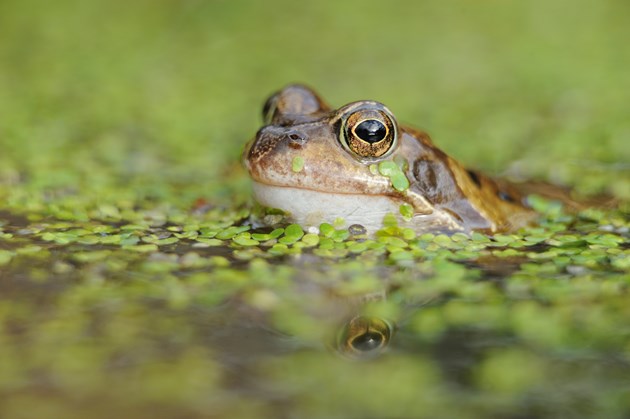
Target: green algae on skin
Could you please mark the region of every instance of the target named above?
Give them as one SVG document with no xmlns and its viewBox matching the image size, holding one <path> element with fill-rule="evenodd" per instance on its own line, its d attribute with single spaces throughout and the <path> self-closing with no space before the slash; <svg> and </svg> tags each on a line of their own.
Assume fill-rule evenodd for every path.
<svg viewBox="0 0 630 419">
<path fill-rule="evenodd" d="M 406 176 L 402 170 L 395 162 L 391 161 L 383 161 L 378 164 L 378 169 L 380 174 L 389 178 L 392 185 L 396 190 L 402 192 L 408 189 L 410 185 L 409 181 Z"/>
<path fill-rule="evenodd" d="M 292 163 L 292 171 L 297 173 L 302 171 L 304 167 L 304 160 L 301 156 L 297 156 L 293 158 Z"/>
<path fill-rule="evenodd" d="M 412 206 L 408 204 L 405 203 L 400 205 L 399 210 L 400 213 L 406 221 L 407 221 L 411 220 L 414 214 L 414 211 Z"/>
</svg>

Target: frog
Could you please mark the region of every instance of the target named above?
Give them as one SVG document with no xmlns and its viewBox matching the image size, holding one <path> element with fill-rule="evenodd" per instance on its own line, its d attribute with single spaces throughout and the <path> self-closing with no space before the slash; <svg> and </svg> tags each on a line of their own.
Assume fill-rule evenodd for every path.
<svg viewBox="0 0 630 419">
<path fill-rule="evenodd" d="M 382 103 L 372 100 L 355 101 L 335 109 L 326 103 L 314 89 L 302 84 L 290 84 L 270 96 L 263 105 L 263 125 L 246 145 L 241 158 L 251 179 L 254 199 L 262 206 L 282 210 L 289 220 L 315 232 L 322 223 L 334 223 L 340 220 L 371 236 L 393 221 L 401 228 L 409 228 L 419 234 L 430 233 L 451 235 L 459 232 L 470 235 L 475 232 L 490 234 L 514 231 L 532 223 L 536 215 L 527 203 L 526 197 L 511 183 L 488 176 L 476 170 L 469 169 L 437 147 L 425 131 L 399 124 L 393 112 Z"/>
</svg>

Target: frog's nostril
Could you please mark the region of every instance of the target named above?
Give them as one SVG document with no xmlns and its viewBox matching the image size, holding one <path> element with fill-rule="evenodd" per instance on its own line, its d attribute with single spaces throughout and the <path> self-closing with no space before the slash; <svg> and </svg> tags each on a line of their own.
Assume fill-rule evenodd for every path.
<svg viewBox="0 0 630 419">
<path fill-rule="evenodd" d="M 288 145 L 292 148 L 301 148 L 305 141 L 306 141 L 306 137 L 299 133 L 293 132 L 288 134 L 287 135 L 287 136 L 289 140 Z"/>
</svg>

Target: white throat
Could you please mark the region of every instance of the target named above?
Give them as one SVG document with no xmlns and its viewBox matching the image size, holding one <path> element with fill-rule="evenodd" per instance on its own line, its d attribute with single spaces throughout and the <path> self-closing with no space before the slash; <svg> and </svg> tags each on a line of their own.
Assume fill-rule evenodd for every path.
<svg viewBox="0 0 630 419">
<path fill-rule="evenodd" d="M 366 228 L 367 232 L 371 235 L 383 227 L 383 219 L 388 214 L 394 214 L 398 219 L 400 226 L 411 227 L 419 233 L 443 229 L 447 224 L 452 230 L 452 219 L 441 212 L 425 215 L 415 215 L 411 221 L 405 221 L 400 214 L 400 205 L 405 202 L 390 197 L 377 195 L 333 193 L 291 187 L 273 186 L 253 181 L 253 188 L 254 197 L 261 204 L 268 207 L 280 209 L 287 213 L 292 221 L 306 228 L 314 227 L 318 228 L 321 223 L 333 223 L 339 218 L 345 219 L 345 228 L 356 223 Z"/>
</svg>

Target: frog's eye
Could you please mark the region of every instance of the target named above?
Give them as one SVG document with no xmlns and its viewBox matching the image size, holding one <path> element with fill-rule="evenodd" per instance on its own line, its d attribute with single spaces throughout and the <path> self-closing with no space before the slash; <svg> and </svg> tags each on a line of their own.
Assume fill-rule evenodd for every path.
<svg viewBox="0 0 630 419">
<path fill-rule="evenodd" d="M 395 120 L 391 114 L 382 106 L 373 105 L 357 109 L 347 115 L 341 122 L 340 134 L 342 145 L 355 155 L 364 158 L 379 158 L 385 156 L 389 151 L 393 149 L 397 139 L 397 132 Z"/>
<path fill-rule="evenodd" d="M 380 353 L 389 345 L 393 329 L 392 325 L 382 318 L 362 316 L 357 316 L 344 325 L 337 338 L 337 348 L 339 352 L 347 356 L 354 357 L 367 357 L 376 355 Z"/>
</svg>

